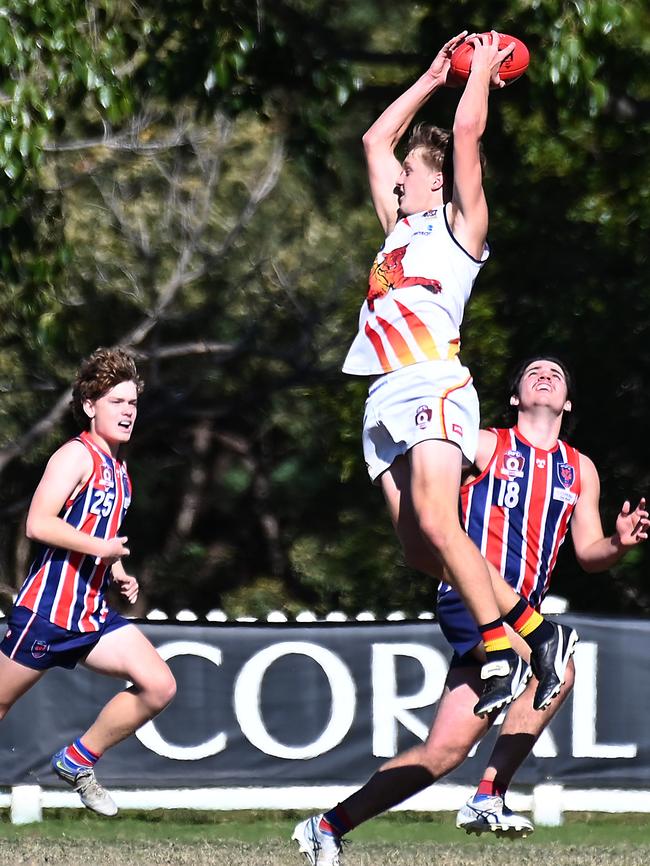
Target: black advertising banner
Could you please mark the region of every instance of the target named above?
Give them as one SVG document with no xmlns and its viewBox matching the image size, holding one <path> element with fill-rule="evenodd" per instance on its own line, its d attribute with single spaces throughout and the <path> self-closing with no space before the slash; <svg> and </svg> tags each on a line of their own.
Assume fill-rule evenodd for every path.
<svg viewBox="0 0 650 866">
<path fill-rule="evenodd" d="M 428 621 L 390 623 L 242 624 L 140 624 L 172 669 L 179 685 L 176 698 L 163 714 L 101 758 L 101 780 L 108 786 L 128 788 L 271 787 L 361 784 L 387 758 L 425 737 L 444 684 L 450 651 L 437 625 Z M 642 788 L 650 786 L 650 677 L 647 672 L 650 622 L 567 616 L 561 620 L 577 628 L 581 638 L 576 650 L 576 682 L 574 692 L 517 775 L 517 784 L 527 786 L 550 780 L 564 785 Z M 52 670 L 17 703 L 0 726 L 0 786 L 23 784 L 57 785 L 48 765 L 52 754 L 86 730 L 104 703 L 124 685 L 80 668 L 74 671 Z M 493 731 L 472 756 L 447 779 L 458 784 L 474 784 L 479 778 L 495 736 Z"/>
</svg>

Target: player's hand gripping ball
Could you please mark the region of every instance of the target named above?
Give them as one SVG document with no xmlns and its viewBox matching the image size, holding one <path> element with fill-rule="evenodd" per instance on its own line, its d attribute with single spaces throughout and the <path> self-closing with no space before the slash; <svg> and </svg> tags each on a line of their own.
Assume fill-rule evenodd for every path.
<svg viewBox="0 0 650 866">
<path fill-rule="evenodd" d="M 526 70 L 529 64 L 529 51 L 525 44 L 518 38 L 510 35 L 499 33 L 499 49 L 503 51 L 511 42 L 516 44 L 510 55 L 501 62 L 499 69 L 499 77 L 508 85 L 518 79 Z M 470 42 L 465 42 L 455 49 L 450 59 L 450 70 L 451 74 L 449 83 L 459 86 L 464 84 L 469 76 L 474 48 Z"/>
</svg>

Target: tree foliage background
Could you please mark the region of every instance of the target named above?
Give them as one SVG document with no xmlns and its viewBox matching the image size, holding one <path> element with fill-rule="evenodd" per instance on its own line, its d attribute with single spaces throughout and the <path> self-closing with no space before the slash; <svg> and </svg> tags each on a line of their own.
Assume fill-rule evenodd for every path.
<svg viewBox="0 0 650 866">
<path fill-rule="evenodd" d="M 137 493 L 126 526 L 132 552 L 129 568 L 142 580 L 140 611 L 224 608 L 230 615 L 260 615 L 272 608 L 416 613 L 433 605 L 432 580 L 405 568 L 378 491 L 367 482 L 358 440 L 365 385 L 338 372 L 355 327 L 370 262 L 382 238 L 367 196 L 360 137 L 376 115 L 425 68 L 442 43 L 455 32 L 495 28 L 523 37 L 532 52 L 527 76 L 491 98 L 486 147 L 493 256 L 476 286 L 465 321 L 463 359 L 474 372 L 486 423 L 501 423 L 511 367 L 533 351 L 559 352 L 576 372 L 577 395 L 572 442 L 594 459 L 601 473 L 603 523 L 610 532 L 620 504 L 648 492 L 649 375 L 647 258 L 650 221 L 650 8 L 641 0 L 468 0 L 403 8 L 383 0 L 171 1 L 133 4 L 124 0 L 13 0 L 0 10 L 0 577 L 6 597 L 22 582 L 30 554 L 23 530 L 25 512 L 49 452 L 75 431 L 67 409 L 69 383 L 80 359 L 99 345 L 124 344 L 134 352 L 147 385 L 128 458 Z M 581 575 L 566 544 L 554 588 L 569 598 L 574 609 L 637 615 L 650 614 L 646 550 L 635 550 L 610 575 Z M 451 125 L 458 90 L 435 94 L 421 118 Z"/>
</svg>

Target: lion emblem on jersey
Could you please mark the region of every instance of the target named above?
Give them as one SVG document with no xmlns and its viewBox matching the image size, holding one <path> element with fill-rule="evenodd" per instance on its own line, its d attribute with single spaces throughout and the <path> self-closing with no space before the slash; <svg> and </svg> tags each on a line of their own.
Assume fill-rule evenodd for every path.
<svg viewBox="0 0 650 866">
<path fill-rule="evenodd" d="M 375 260 L 372 267 L 369 278 L 369 288 L 367 296 L 368 307 L 372 310 L 374 306 L 374 299 L 386 295 L 390 290 L 419 285 L 437 294 L 443 289 L 439 281 L 426 277 L 405 277 L 402 261 L 407 249 L 406 245 L 386 253 L 382 261 Z"/>
</svg>

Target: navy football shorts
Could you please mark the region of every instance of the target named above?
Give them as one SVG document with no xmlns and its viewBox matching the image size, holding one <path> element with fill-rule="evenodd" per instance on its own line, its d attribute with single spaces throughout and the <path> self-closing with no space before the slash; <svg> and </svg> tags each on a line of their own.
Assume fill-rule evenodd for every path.
<svg viewBox="0 0 650 866">
<path fill-rule="evenodd" d="M 72 669 L 83 660 L 105 634 L 129 624 L 128 620 L 110 609 L 106 619 L 98 631 L 90 632 L 70 631 L 60 627 L 23 606 L 14 606 L 10 613 L 4 638 L 0 644 L 0 650 L 11 659 L 29 668 L 41 670 L 57 667 Z"/>
<path fill-rule="evenodd" d="M 454 650 L 454 655 L 451 662 L 452 667 L 462 664 L 480 664 L 478 660 L 467 654 L 482 642 L 482 636 L 474 619 L 465 606 L 459 595 L 452 589 L 438 597 L 436 616 L 444 636 Z"/>
</svg>

